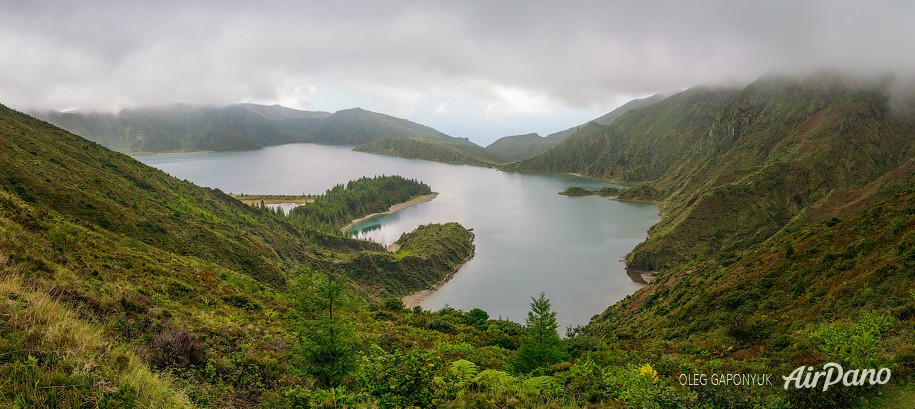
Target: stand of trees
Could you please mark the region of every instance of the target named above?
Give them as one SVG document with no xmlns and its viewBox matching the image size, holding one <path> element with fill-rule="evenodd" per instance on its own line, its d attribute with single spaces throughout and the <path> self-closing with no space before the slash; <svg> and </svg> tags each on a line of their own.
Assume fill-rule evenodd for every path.
<svg viewBox="0 0 915 409">
<path fill-rule="evenodd" d="M 399 176 L 364 177 L 344 184 L 339 184 L 328 190 L 322 195 L 315 198 L 314 202 L 297 207 L 290 211 L 288 217 L 293 223 L 328 232 L 336 232 L 351 221 L 370 214 L 387 211 L 390 206 L 407 201 L 416 196 L 431 194 L 431 188 L 424 183 Z"/>
</svg>

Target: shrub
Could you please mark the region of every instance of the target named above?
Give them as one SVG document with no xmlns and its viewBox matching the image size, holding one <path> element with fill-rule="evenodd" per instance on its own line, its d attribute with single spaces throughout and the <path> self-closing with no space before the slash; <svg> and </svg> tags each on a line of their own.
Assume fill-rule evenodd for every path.
<svg viewBox="0 0 915 409">
<path fill-rule="evenodd" d="M 770 318 L 764 315 L 754 315 L 748 318 L 738 317 L 733 317 L 728 323 L 726 330 L 727 334 L 740 342 L 747 343 L 751 343 L 768 337 L 771 333 L 774 327 L 774 321 Z"/>
<path fill-rule="evenodd" d="M 374 345 L 374 351 L 371 356 L 363 357 L 359 374 L 363 390 L 378 399 L 379 406 L 383 408 L 408 407 L 413 406 L 426 408 L 436 406 L 445 396 L 439 387 L 441 386 L 435 379 L 441 369 L 441 365 L 436 361 L 434 355 L 429 352 L 413 352 L 405 353 L 399 350 L 389 353 Z"/>
<path fill-rule="evenodd" d="M 161 369 L 166 367 L 181 368 L 186 368 L 192 366 L 201 366 L 207 362 L 205 353 L 197 337 L 190 334 L 184 330 L 180 331 L 165 332 L 157 335 L 150 346 L 151 352 L 151 362 L 153 366 Z"/>
<path fill-rule="evenodd" d="M 389 311 L 401 311 L 405 309 L 405 305 L 402 300 L 403 299 L 397 298 L 386 298 L 383 303 L 383 308 Z"/>
</svg>

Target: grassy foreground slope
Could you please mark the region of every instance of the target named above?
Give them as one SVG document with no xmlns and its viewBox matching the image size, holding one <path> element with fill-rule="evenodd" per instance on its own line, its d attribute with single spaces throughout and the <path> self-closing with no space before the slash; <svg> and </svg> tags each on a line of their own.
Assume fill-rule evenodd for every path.
<svg viewBox="0 0 915 409">
<path fill-rule="evenodd" d="M 113 407 L 252 406 L 287 389 L 306 384 L 308 366 L 296 362 L 302 331 L 302 309 L 296 307 L 316 277 L 326 272 L 341 276 L 363 300 L 377 300 L 426 288 L 452 272 L 455 265 L 469 256 L 469 237 L 452 227 L 453 242 L 441 248 L 430 243 L 418 247 L 417 256 L 431 261 L 421 264 L 388 252 L 378 245 L 327 234 L 267 211 L 243 204 L 221 192 L 192 185 L 33 118 L 0 105 L 0 331 L 0 407 L 87 406 Z M 378 336 L 363 310 L 342 311 L 360 323 L 356 328 L 370 340 Z"/>
</svg>

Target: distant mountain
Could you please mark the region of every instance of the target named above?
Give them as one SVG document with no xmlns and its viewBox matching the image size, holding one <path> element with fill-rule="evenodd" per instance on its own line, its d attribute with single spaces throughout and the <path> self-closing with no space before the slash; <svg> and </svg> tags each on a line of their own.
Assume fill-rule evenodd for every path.
<svg viewBox="0 0 915 409">
<path fill-rule="evenodd" d="M 315 143 L 330 144 L 358 145 L 384 138 L 397 137 L 425 137 L 441 139 L 451 139 L 451 137 L 432 128 L 403 119 L 369 111 L 359 108 L 338 111 L 324 119 L 307 131 L 303 137 L 303 141 Z"/>
<path fill-rule="evenodd" d="M 534 156 L 560 143 L 587 124 L 577 126 L 542 137 L 537 133 L 504 137 L 485 147 L 489 151 L 512 162 L 523 160 Z M 633 100 L 604 115 L 589 122 L 605 125 L 609 124 L 618 117 L 630 111 L 650 105 L 663 100 L 667 96 L 660 94 L 656 94 L 649 97 Z"/>
<path fill-rule="evenodd" d="M 199 106 L 177 104 L 169 106 L 127 109 L 115 114 L 68 112 L 64 113 L 54 111 L 31 113 L 37 117 L 114 150 L 131 153 L 144 152 L 191 151 L 212 150 L 216 151 L 257 149 L 261 147 L 301 141 L 302 135 L 330 113 L 300 111 L 278 106 L 266 106 L 250 104 L 240 104 L 221 107 Z"/>
<path fill-rule="evenodd" d="M 561 139 L 553 138 L 545 138 L 536 133 L 529 133 L 531 134 L 508 136 L 501 138 L 486 147 L 486 150 L 505 159 L 510 162 L 519 161 L 533 156 L 553 146 L 561 141 Z"/>
<path fill-rule="evenodd" d="M 455 138 L 429 127 L 403 119 L 355 108 L 339 111 L 324 119 L 305 134 L 303 141 L 315 143 L 359 145 L 353 150 L 362 152 L 377 153 L 413 159 L 419 159 L 450 163 L 470 164 L 480 166 L 489 166 L 506 161 L 464 138 Z"/>
<path fill-rule="evenodd" d="M 463 163 L 486 166 L 505 161 L 464 138 L 454 138 L 432 128 L 406 120 L 357 108 L 338 111 L 334 113 L 302 111 L 275 105 L 238 104 L 222 107 L 205 107 L 179 104 L 170 106 L 124 110 L 116 114 L 69 112 L 38 112 L 33 115 L 111 149 L 126 153 L 149 153 L 156 152 L 248 150 L 275 145 L 298 142 L 339 145 L 359 145 L 359 151 L 379 153 L 397 156 L 454 163 Z"/>
<path fill-rule="evenodd" d="M 386 154 L 405 158 L 429 160 L 446 163 L 464 164 L 480 166 L 492 166 L 506 161 L 481 147 L 463 139 L 453 138 L 446 139 L 423 137 L 392 137 L 373 141 L 356 147 L 354 151 Z"/>
</svg>

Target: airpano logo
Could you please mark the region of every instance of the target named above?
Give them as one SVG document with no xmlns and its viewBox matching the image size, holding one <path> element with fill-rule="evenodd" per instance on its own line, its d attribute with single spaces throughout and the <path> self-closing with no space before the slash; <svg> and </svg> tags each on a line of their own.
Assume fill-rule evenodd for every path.
<svg viewBox="0 0 915 409">
<path fill-rule="evenodd" d="M 808 366 L 797 367 L 789 376 L 781 376 L 785 380 L 784 389 L 788 390 L 792 383 L 796 389 L 813 389 L 818 388 L 822 380 L 822 391 L 826 391 L 832 386 L 841 384 L 847 387 L 868 385 L 883 385 L 889 382 L 892 374 L 889 368 L 871 369 L 860 369 L 844 370 L 840 364 L 834 363 L 825 363 L 821 371 L 814 371 L 814 367 Z"/>
</svg>

